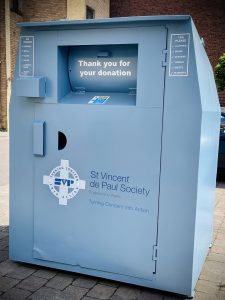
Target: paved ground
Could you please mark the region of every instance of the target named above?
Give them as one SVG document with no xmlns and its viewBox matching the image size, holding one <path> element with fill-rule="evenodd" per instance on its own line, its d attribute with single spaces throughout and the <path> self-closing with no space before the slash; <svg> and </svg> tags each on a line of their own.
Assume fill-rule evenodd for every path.
<svg viewBox="0 0 225 300">
<path fill-rule="evenodd" d="M 88 276 L 81 276 L 77 274 L 66 272 L 24 264 L 15 263 L 8 260 L 8 163 L 7 146 L 8 138 L 6 135 L 0 133 L 0 231 L 0 299 L 7 299 L 18 300 L 22 299 L 45 300 L 68 300 L 72 299 L 77 300 L 94 300 L 98 299 L 103 300 L 170 300 L 181 299 L 171 294 L 159 292 L 152 290 L 100 279 Z M 214 237 L 214 242 L 205 263 L 196 287 L 196 292 L 194 300 L 225 300 L 225 183 L 220 182 L 217 186 L 217 190 L 215 212 Z"/>
</svg>

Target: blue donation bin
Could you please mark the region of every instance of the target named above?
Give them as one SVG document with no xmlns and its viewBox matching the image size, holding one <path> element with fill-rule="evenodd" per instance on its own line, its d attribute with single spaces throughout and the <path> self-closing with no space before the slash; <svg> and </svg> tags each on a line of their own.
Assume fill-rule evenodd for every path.
<svg viewBox="0 0 225 300">
<path fill-rule="evenodd" d="M 21 32 L 10 107 L 10 259 L 18 261 L 101 277 L 192 296 L 199 275 L 211 242 L 220 116 L 219 104 L 212 70 L 203 45 L 190 16 L 155 16 L 75 21 L 61 21 L 20 23 Z"/>
</svg>

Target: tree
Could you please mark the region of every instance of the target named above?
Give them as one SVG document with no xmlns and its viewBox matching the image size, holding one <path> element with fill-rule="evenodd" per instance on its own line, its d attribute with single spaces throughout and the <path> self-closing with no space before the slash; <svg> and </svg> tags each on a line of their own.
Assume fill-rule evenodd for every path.
<svg viewBox="0 0 225 300">
<path fill-rule="evenodd" d="M 225 90 L 225 53 L 223 53 L 223 54 L 219 59 L 218 63 L 215 68 L 215 77 L 218 89 L 222 91 L 223 90 Z"/>
</svg>

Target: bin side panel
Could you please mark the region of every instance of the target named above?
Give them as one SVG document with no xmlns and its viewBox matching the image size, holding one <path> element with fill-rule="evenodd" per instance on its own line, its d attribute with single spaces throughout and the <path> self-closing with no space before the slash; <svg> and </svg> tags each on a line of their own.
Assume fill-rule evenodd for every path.
<svg viewBox="0 0 225 300">
<path fill-rule="evenodd" d="M 219 136 L 220 116 L 220 110 L 218 97 L 212 68 L 210 64 L 204 48 L 195 27 L 192 21 L 192 23 L 194 44 L 199 88 L 202 110 L 200 150 L 200 154 L 198 176 L 198 187 L 196 212 L 195 229 L 194 251 L 193 266 L 193 288 L 195 286 L 210 245 L 212 241 L 213 219 L 213 214 L 215 194 L 217 165 Z"/>
</svg>

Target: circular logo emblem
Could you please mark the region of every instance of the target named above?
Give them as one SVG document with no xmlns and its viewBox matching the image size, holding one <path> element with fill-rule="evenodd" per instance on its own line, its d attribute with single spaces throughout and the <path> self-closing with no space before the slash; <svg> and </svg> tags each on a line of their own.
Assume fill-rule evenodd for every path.
<svg viewBox="0 0 225 300">
<path fill-rule="evenodd" d="M 54 196 L 58 198 L 59 200 L 59 204 L 62 205 L 67 205 L 67 200 L 72 199 L 78 193 L 80 189 L 85 189 L 85 181 L 79 179 L 79 177 L 77 173 L 74 169 L 69 166 L 69 161 L 67 160 L 61 160 L 61 164 L 52 170 L 49 176 L 44 176 L 43 179 L 43 183 L 48 185 L 50 190 Z"/>
</svg>

